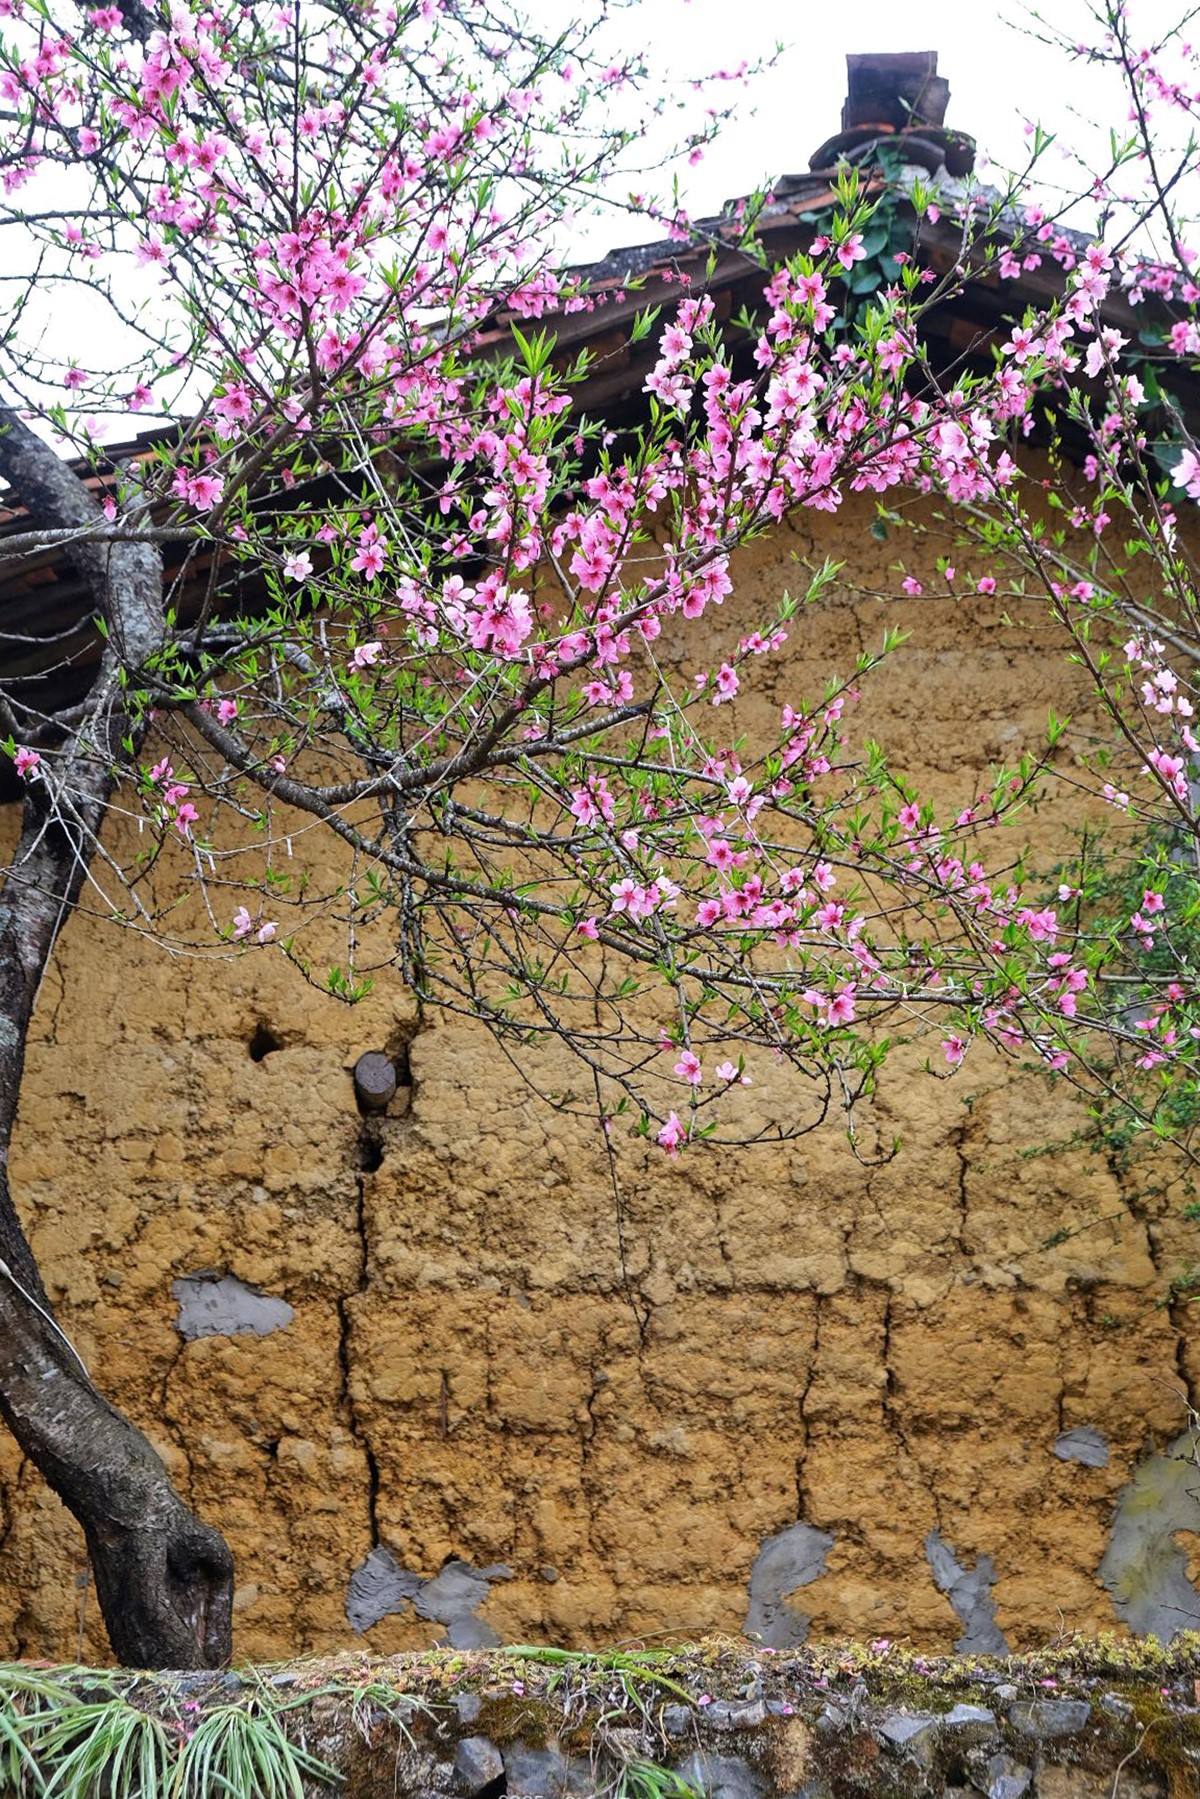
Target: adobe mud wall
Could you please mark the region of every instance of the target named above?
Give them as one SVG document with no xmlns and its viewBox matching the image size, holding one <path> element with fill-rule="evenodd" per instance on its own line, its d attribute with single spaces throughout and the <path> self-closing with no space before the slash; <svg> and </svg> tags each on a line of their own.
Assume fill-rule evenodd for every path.
<svg viewBox="0 0 1200 1799">
<path fill-rule="evenodd" d="M 975 1051 L 952 1080 L 923 1073 L 924 1048 L 888 1069 L 877 1113 L 882 1137 L 903 1136 L 898 1158 L 866 1169 L 849 1153 L 838 1121 L 788 1147 L 690 1153 L 676 1164 L 617 1134 L 618 1204 L 596 1129 L 540 1104 L 482 1030 L 414 1015 L 404 989 L 385 980 L 353 1011 L 314 994 L 274 950 L 214 962 L 172 959 L 139 936 L 81 917 L 69 923 L 40 1002 L 12 1174 L 51 1296 L 98 1383 L 151 1434 L 192 1502 L 227 1534 L 238 1560 L 237 1652 L 265 1659 L 361 1644 L 373 1652 L 511 1640 L 574 1644 L 748 1629 L 777 1649 L 829 1635 L 900 1638 L 920 1647 L 987 1652 L 1120 1624 L 1166 1636 L 1200 1617 L 1200 1475 L 1168 1452 L 1188 1449 L 1186 1396 L 1200 1391 L 1200 1351 L 1170 1284 L 1194 1256 L 1194 1233 L 1171 1196 L 1140 1198 L 1100 1157 L 1062 1148 L 1081 1121 L 1069 1099 Z M 882 607 L 843 588 L 793 627 L 794 660 L 746 704 L 770 709 L 813 690 L 898 623 L 913 639 L 867 686 L 854 732 L 880 737 L 925 793 L 956 808 L 973 798 L 989 765 L 1040 739 L 1048 706 L 1070 710 L 1061 661 L 1037 631 L 1006 625 L 1000 599 L 953 599 L 927 570 L 928 598 Z M 0 1648 L 13 1655 L 105 1658 L 79 1531 L 6 1439 L 0 1441 Z M 848 558 L 847 579 L 894 588 L 895 543 L 875 543 L 857 502 L 836 520 L 805 518 L 739 557 L 736 595 L 713 622 L 735 638 L 797 577 L 792 552 Z M 397 1056 L 403 1080 L 387 1114 L 368 1124 L 356 1110 L 350 1070 L 369 1048 Z M 1062 846 L 1062 797 L 1027 822 L 1046 859 Z M 767 1106 L 774 1073 L 764 1064 L 744 1104 Z"/>
</svg>

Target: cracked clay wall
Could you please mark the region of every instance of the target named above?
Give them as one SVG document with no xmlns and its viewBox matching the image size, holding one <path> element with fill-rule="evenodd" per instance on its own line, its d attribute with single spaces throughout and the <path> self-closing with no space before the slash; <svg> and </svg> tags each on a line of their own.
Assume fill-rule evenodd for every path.
<svg viewBox="0 0 1200 1799">
<path fill-rule="evenodd" d="M 622 1226 L 595 1129 L 547 1110 L 478 1028 L 415 1018 L 403 989 L 385 981 L 354 1011 L 314 995 L 275 951 L 223 961 L 174 961 L 134 934 L 79 917 L 69 923 L 40 1002 L 11 1174 L 51 1294 L 97 1381 L 150 1432 L 191 1501 L 227 1533 L 238 1559 L 238 1654 L 265 1658 L 364 1644 L 373 1651 L 501 1639 L 576 1644 L 748 1628 L 774 1646 L 845 1633 L 976 1651 L 1037 1643 L 1064 1627 L 1172 1630 L 1200 1620 L 1197 1480 L 1175 1460 L 1200 1357 L 1167 1284 L 1193 1254 L 1193 1234 L 1170 1199 L 1135 1200 L 1097 1156 L 1029 1153 L 1069 1136 L 1079 1119 L 1067 1101 L 975 1052 L 954 1079 L 931 1080 L 913 1059 L 886 1072 L 879 1123 L 905 1140 L 899 1158 L 869 1170 L 852 1160 L 837 1124 L 787 1147 L 690 1154 L 676 1163 L 618 1136 Z M 925 792 L 956 808 L 973 798 L 988 764 L 1039 738 L 1048 706 L 1071 711 L 1061 662 L 1038 632 L 1005 624 L 1000 599 L 950 598 L 929 570 L 930 597 L 888 608 L 913 639 L 868 685 L 854 732 L 879 736 Z M 79 1531 L 6 1439 L 0 1439 L 0 1654 L 105 1657 Z M 869 537 L 869 507 L 855 501 L 835 520 L 807 517 L 738 557 L 736 595 L 715 622 L 735 637 L 797 576 L 792 553 L 847 558 L 847 579 L 894 588 L 895 547 Z M 794 656 L 749 703 L 774 712 L 880 639 L 883 608 L 843 587 L 793 628 Z M 356 1111 L 350 1069 L 364 1049 L 398 1050 L 411 1037 L 390 1111 L 368 1129 Z M 1028 821 L 1044 855 L 1062 841 L 1057 801 Z M 763 1066 L 744 1102 L 769 1105 L 773 1074 Z"/>
</svg>

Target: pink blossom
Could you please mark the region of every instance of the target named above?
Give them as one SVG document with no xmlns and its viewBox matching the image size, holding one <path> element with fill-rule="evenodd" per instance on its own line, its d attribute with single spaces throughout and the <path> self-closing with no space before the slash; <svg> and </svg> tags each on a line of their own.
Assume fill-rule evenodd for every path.
<svg viewBox="0 0 1200 1799">
<path fill-rule="evenodd" d="M 714 683 L 716 690 L 712 703 L 716 705 L 733 698 L 739 690 L 739 679 L 733 668 L 727 663 L 721 666 Z"/>
<path fill-rule="evenodd" d="M 265 921 L 258 929 L 256 934 L 257 940 L 260 944 L 265 944 L 274 940 L 276 936 L 278 927 L 276 921 Z"/>
<path fill-rule="evenodd" d="M 311 574 L 314 566 L 308 551 L 302 550 L 291 554 L 285 559 L 282 572 L 287 579 L 298 581 L 305 581 Z"/>
<path fill-rule="evenodd" d="M 1147 753 L 1147 765 L 1152 768 L 1180 799 L 1186 800 L 1188 792 L 1186 777 L 1184 773 L 1185 762 L 1183 756 L 1174 756 L 1163 750 L 1159 745 Z"/>
<path fill-rule="evenodd" d="M 683 1050 L 678 1061 L 674 1065 L 673 1072 L 691 1085 L 699 1085 L 702 1080 L 702 1067 L 699 1058 L 690 1050 Z"/>
<path fill-rule="evenodd" d="M 375 640 L 358 645 L 353 652 L 350 663 L 351 668 L 356 671 L 360 671 L 377 663 L 383 649 L 383 642 Z"/>
<path fill-rule="evenodd" d="M 856 986 L 853 982 L 838 991 L 829 1004 L 825 1015 L 827 1023 L 831 1025 L 847 1024 L 853 1021 L 856 1015 L 855 1008 Z"/>
<path fill-rule="evenodd" d="M 1102 374 L 1108 365 L 1117 360 L 1120 351 L 1128 341 L 1116 328 L 1105 327 L 1088 347 L 1085 359 L 1085 372 L 1089 377 L 1094 378 Z"/>
<path fill-rule="evenodd" d="M 611 824 L 615 817 L 615 803 L 603 776 L 590 779 L 587 785 L 574 790 L 569 811 L 583 826 L 588 827 L 600 822 Z"/>
<path fill-rule="evenodd" d="M 719 1064 L 715 1071 L 717 1078 L 728 1084 L 736 1084 L 746 1086 L 752 1084 L 749 1076 L 739 1071 L 739 1069 L 733 1062 L 726 1060 Z"/>
<path fill-rule="evenodd" d="M 1010 338 L 1001 348 L 1002 355 L 1011 355 L 1016 363 L 1023 364 L 1032 356 L 1036 348 L 1035 333 L 1031 328 L 1017 327 L 1012 330 Z"/>
<path fill-rule="evenodd" d="M 38 752 L 23 746 L 17 746 L 14 757 L 15 770 L 19 778 L 29 780 L 34 775 L 41 763 L 41 757 Z"/>
<path fill-rule="evenodd" d="M 371 580 L 382 571 L 385 563 L 388 546 L 387 540 L 379 536 L 376 527 L 369 526 L 359 533 L 357 550 L 349 565 L 352 570 L 363 573 Z"/>
<path fill-rule="evenodd" d="M 1028 908 L 1023 908 L 1018 915 L 1017 922 L 1025 927 L 1033 941 L 1054 943 L 1058 927 L 1055 910 L 1048 908 L 1038 911 Z"/>
<path fill-rule="evenodd" d="M 186 838 L 190 836 L 191 828 L 199 819 L 199 813 L 196 807 L 190 802 L 185 802 L 179 806 L 174 819 L 174 826 L 181 836 Z"/>
<path fill-rule="evenodd" d="M 236 427 L 249 421 L 253 414 L 253 406 L 249 391 L 244 383 L 236 382 L 229 385 L 224 393 L 217 397 L 213 404 L 213 412 L 227 425 Z M 232 435 L 230 431 L 224 430 L 220 433 L 224 436 Z"/>
<path fill-rule="evenodd" d="M 948 1064 L 955 1067 L 962 1062 L 966 1049 L 966 1045 L 963 1039 L 955 1034 L 949 1034 L 942 1042 L 942 1047 Z"/>
<path fill-rule="evenodd" d="M 686 1130 L 674 1110 L 668 1113 L 667 1120 L 657 1134 L 657 1142 L 671 1156 L 677 1156 L 679 1146 L 686 1138 Z"/>
<path fill-rule="evenodd" d="M 217 708 L 218 721 L 225 726 L 231 723 L 238 717 L 238 704 L 236 700 L 225 698 L 220 701 Z"/>
<path fill-rule="evenodd" d="M 1191 498 L 1200 498 L 1200 460 L 1190 448 L 1185 448 L 1171 476 L 1174 486 L 1185 488 Z"/>
<path fill-rule="evenodd" d="M 235 940 L 241 940 L 250 934 L 253 928 L 253 923 L 250 912 L 244 905 L 236 910 L 233 921 L 232 935 Z"/>
<path fill-rule="evenodd" d="M 223 478 L 217 475 L 200 474 L 193 477 L 187 481 L 186 496 L 189 502 L 202 512 L 210 511 L 218 504 L 223 494 L 224 485 Z"/>
</svg>

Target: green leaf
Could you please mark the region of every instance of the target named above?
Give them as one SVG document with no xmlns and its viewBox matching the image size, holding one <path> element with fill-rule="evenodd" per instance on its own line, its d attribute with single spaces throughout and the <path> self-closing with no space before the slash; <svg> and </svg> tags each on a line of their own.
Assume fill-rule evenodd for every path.
<svg viewBox="0 0 1200 1799">
<path fill-rule="evenodd" d="M 661 307 L 656 306 L 644 310 L 636 314 L 630 327 L 629 338 L 630 344 L 636 344 L 648 336 L 661 313 Z"/>
</svg>

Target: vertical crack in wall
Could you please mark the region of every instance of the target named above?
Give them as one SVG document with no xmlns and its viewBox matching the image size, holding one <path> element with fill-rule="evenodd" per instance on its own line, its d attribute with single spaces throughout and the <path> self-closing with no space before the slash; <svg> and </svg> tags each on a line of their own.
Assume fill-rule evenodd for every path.
<svg viewBox="0 0 1200 1799">
<path fill-rule="evenodd" d="M 1176 1373 L 1188 1411 L 1195 1413 L 1200 1409 L 1197 1405 L 1197 1389 L 1187 1367 L 1188 1325 L 1186 1310 L 1189 1301 L 1180 1295 L 1164 1270 L 1159 1235 L 1153 1220 L 1140 1217 L 1131 1197 L 1126 1202 L 1131 1216 L 1141 1222 L 1145 1237 L 1148 1257 L 1158 1279 L 1163 1285 L 1166 1312 L 1174 1334 L 1174 1360 Z"/>
<path fill-rule="evenodd" d="M 812 1353 L 806 1378 L 798 1400 L 798 1411 L 803 1437 L 796 1463 L 796 1512 L 798 1520 L 804 1519 L 809 1508 L 809 1502 L 805 1487 L 805 1470 L 811 1431 L 807 1415 L 808 1400 L 817 1375 L 821 1350 L 822 1303 L 820 1294 L 814 1294 L 814 1329 Z"/>
<path fill-rule="evenodd" d="M 727 1281 L 727 1290 L 734 1293 L 737 1289 L 737 1282 L 735 1264 L 730 1248 L 719 1195 L 714 1191 L 712 1198 L 716 1242 Z"/>
<path fill-rule="evenodd" d="M 593 1366 L 589 1370 L 590 1388 L 584 1404 L 585 1417 L 581 1421 L 581 1478 L 587 1470 L 591 1455 L 592 1444 L 599 1428 L 595 1409 L 597 1400 L 608 1379 L 607 1374 Z"/>
<path fill-rule="evenodd" d="M 352 1293 L 339 1296 L 336 1303 L 339 1324 L 338 1359 L 340 1378 L 340 1409 L 347 1429 L 363 1455 L 367 1476 L 366 1512 L 371 1547 L 380 1544 L 378 1505 L 380 1486 L 380 1469 L 369 1435 L 363 1425 L 353 1396 L 351 1343 L 353 1331 L 352 1300 L 366 1293 L 370 1284 L 370 1246 L 366 1210 L 366 1186 L 369 1176 L 365 1169 L 355 1176 L 355 1226 L 358 1244 L 358 1263 L 356 1285 Z M 370 1163 L 381 1147 L 381 1126 L 376 1120 L 363 1125 L 360 1139 L 364 1163 Z"/>
<path fill-rule="evenodd" d="M 960 1256 L 968 1263 L 972 1258 L 967 1242 L 969 1158 L 966 1149 L 972 1102 L 969 1098 L 963 1102 L 966 1110 L 966 1116 L 957 1128 L 951 1133 L 950 1142 L 958 1164 L 957 1198 L 958 1204 L 958 1217 L 956 1243 Z"/>
<path fill-rule="evenodd" d="M 1197 1390 L 1187 1364 L 1188 1333 L 1190 1321 L 1187 1316 L 1187 1309 L 1191 1301 L 1180 1294 L 1174 1282 L 1167 1280 L 1165 1284 L 1167 1315 L 1174 1333 L 1174 1357 L 1176 1373 L 1186 1405 L 1193 1416 L 1197 1413 Z M 1151 1262 L 1160 1280 L 1164 1278 L 1157 1232 L 1149 1221 L 1146 1226 L 1146 1236 Z"/>
<path fill-rule="evenodd" d="M 881 1404 L 885 1430 L 897 1444 L 907 1481 L 926 1493 L 932 1506 L 935 1523 L 939 1531 L 942 1525 L 941 1498 L 936 1481 L 927 1481 L 909 1438 L 898 1397 L 898 1384 L 892 1360 L 892 1343 L 894 1295 L 889 1287 L 886 1291 L 882 1319 L 882 1337 L 881 1354 L 885 1378 L 881 1396 Z"/>
<path fill-rule="evenodd" d="M 1194 1413 L 1200 1409 L 1197 1404 L 1200 1393 L 1187 1368 L 1186 1355 L 1190 1320 L 1186 1316 L 1187 1301 L 1179 1294 L 1164 1265 L 1163 1252 L 1156 1220 L 1149 1215 L 1144 1202 L 1162 1189 L 1145 1189 L 1132 1184 L 1136 1170 L 1122 1167 L 1114 1154 L 1110 1153 L 1106 1159 L 1108 1168 L 1117 1186 L 1121 1201 L 1130 1217 L 1142 1230 L 1148 1259 L 1162 1288 L 1162 1302 L 1174 1334 L 1174 1357 L 1175 1369 L 1186 1405 Z"/>
<path fill-rule="evenodd" d="M 593 1084 L 608 1176 L 614 1204 L 614 1218 L 621 1283 L 627 1304 L 635 1319 L 638 1335 L 638 1358 L 640 1363 L 645 1349 L 652 1304 L 640 1290 L 636 1294 L 629 1269 L 626 1230 L 628 1221 L 621 1184 L 617 1153 L 603 1105 L 603 1095 L 598 1073 L 593 1070 Z M 594 1012 L 597 1025 L 601 1022 L 598 986 L 594 992 Z M 548 1144 L 550 1140 L 548 1129 L 543 1126 L 543 1134 Z M 602 976 L 607 964 L 602 953 Z"/>
<path fill-rule="evenodd" d="M 1188 1341 L 1185 1319 L 1185 1307 L 1189 1302 L 1177 1297 L 1173 1291 L 1167 1307 L 1168 1317 L 1175 1333 L 1175 1360 L 1176 1370 L 1189 1411 L 1195 1415 L 1198 1410 L 1196 1389 L 1187 1365 L 1186 1356 Z"/>
</svg>

